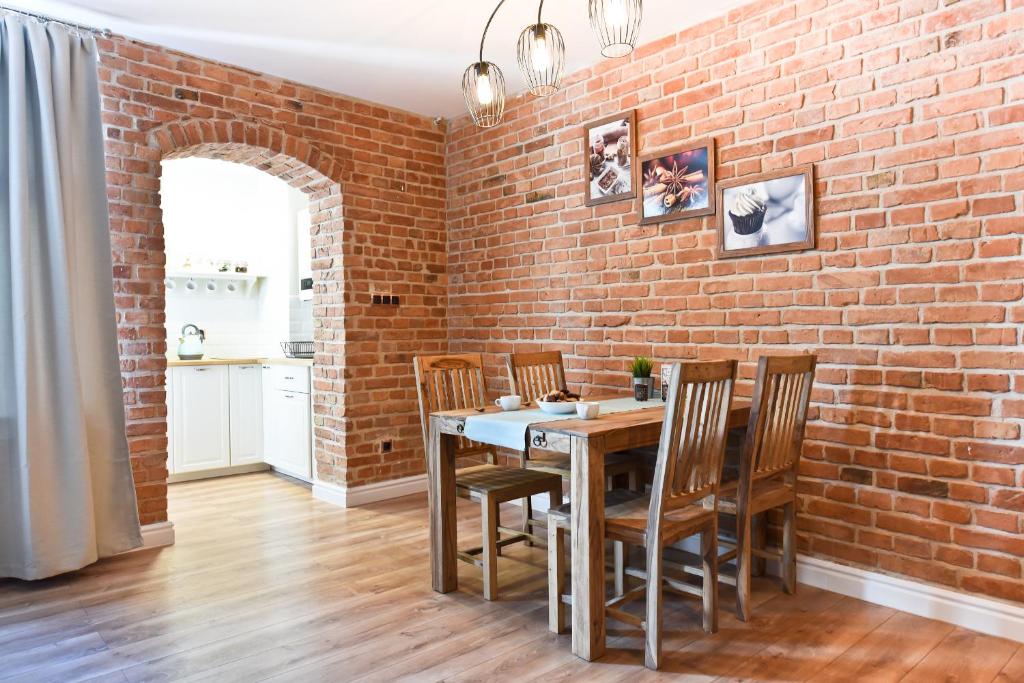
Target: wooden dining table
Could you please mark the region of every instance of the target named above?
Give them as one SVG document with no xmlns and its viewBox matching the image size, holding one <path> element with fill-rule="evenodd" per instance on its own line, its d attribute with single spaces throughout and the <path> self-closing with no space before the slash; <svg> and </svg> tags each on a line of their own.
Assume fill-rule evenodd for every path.
<svg viewBox="0 0 1024 683">
<path fill-rule="evenodd" d="M 582 659 L 593 660 L 602 656 L 605 648 L 605 584 L 606 580 L 604 535 L 605 489 L 604 459 L 606 454 L 658 445 L 665 411 L 663 402 L 656 407 L 604 415 L 592 420 L 572 419 L 531 424 L 525 440 L 536 448 L 568 454 L 570 458 L 572 589 L 572 651 Z M 444 594 L 457 589 L 455 458 L 456 447 L 468 417 L 500 410 L 492 406 L 487 408 L 436 412 L 430 415 L 430 447 L 427 458 L 430 535 L 430 557 L 433 589 Z M 734 401 L 729 416 L 729 429 L 746 426 L 750 411 L 749 402 Z"/>
</svg>

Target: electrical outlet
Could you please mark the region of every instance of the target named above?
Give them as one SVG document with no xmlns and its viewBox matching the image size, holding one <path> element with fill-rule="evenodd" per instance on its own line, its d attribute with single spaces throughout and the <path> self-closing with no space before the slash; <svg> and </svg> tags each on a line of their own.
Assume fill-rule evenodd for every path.
<svg viewBox="0 0 1024 683">
<path fill-rule="evenodd" d="M 375 294 L 371 294 L 371 304 L 375 305 L 396 306 L 396 307 L 400 305 L 400 298 L 398 295 L 374 293 Z"/>
</svg>

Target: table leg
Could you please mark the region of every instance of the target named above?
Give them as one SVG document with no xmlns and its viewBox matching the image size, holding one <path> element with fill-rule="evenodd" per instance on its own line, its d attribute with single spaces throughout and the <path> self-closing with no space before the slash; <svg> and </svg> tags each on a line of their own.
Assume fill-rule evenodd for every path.
<svg viewBox="0 0 1024 683">
<path fill-rule="evenodd" d="M 602 439 L 573 437 L 570 448 L 571 462 L 571 504 L 572 514 L 571 537 L 572 559 L 572 648 L 575 655 L 587 660 L 596 660 L 603 655 L 605 648 L 605 628 L 604 487 L 604 445 Z"/>
<path fill-rule="evenodd" d="M 441 432 L 437 420 L 431 417 L 429 448 L 427 460 L 430 536 L 430 554 L 432 586 L 435 591 L 445 593 L 456 590 L 458 584 L 456 550 L 457 534 L 456 517 L 455 456 L 457 437 Z"/>
</svg>

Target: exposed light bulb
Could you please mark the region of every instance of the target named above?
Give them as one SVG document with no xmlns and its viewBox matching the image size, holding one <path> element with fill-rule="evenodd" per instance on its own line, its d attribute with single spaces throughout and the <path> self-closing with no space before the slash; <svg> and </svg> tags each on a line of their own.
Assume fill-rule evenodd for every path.
<svg viewBox="0 0 1024 683">
<path fill-rule="evenodd" d="M 539 33 L 535 32 L 532 51 L 532 61 L 535 72 L 546 71 L 551 65 L 546 39 L 543 33 Z"/>
<path fill-rule="evenodd" d="M 477 74 L 476 88 L 477 100 L 482 105 L 490 105 L 493 101 L 493 94 L 488 75 L 486 72 Z"/>
<path fill-rule="evenodd" d="M 617 29 L 623 28 L 627 25 L 629 18 L 627 9 L 624 0 L 609 0 L 606 11 L 605 17 L 606 21 L 610 28 Z"/>
</svg>

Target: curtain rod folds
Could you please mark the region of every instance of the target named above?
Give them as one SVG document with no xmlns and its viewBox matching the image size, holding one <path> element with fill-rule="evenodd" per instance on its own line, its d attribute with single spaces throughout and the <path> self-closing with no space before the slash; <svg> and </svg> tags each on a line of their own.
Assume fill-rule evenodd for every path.
<svg viewBox="0 0 1024 683">
<path fill-rule="evenodd" d="M 83 31 L 95 34 L 105 38 L 109 38 L 113 35 L 109 28 L 98 28 L 72 22 L 47 15 L 9 7 L 0 5 L 0 16 L 4 13 L 8 13 L 20 15 L 28 17 L 44 22 L 51 22 L 60 24 L 79 31 Z"/>
</svg>

